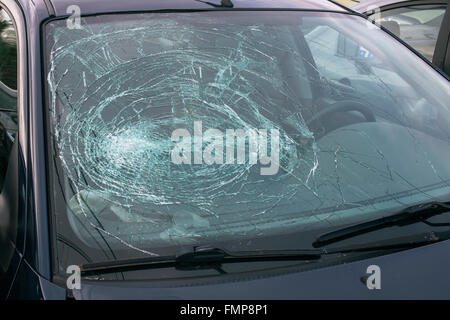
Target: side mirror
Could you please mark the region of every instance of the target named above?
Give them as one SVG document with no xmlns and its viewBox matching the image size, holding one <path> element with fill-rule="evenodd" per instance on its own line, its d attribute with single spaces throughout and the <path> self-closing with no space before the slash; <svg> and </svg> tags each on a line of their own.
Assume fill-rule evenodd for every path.
<svg viewBox="0 0 450 320">
<path fill-rule="evenodd" d="M 400 27 L 398 23 L 398 22 L 390 20 L 388 21 L 381 21 L 381 26 L 382 26 L 387 29 L 392 33 L 398 37 L 400 37 Z"/>
</svg>

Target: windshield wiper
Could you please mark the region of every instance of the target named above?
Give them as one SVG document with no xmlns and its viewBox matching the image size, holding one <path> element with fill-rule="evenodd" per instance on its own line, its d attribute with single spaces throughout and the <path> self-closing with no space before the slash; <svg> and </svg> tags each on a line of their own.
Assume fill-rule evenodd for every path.
<svg viewBox="0 0 450 320">
<path fill-rule="evenodd" d="M 426 221 L 428 218 L 445 213 L 450 212 L 450 202 L 428 202 L 422 204 L 411 206 L 401 210 L 393 215 L 388 216 L 361 223 L 326 233 L 318 237 L 312 245 L 317 248 L 336 242 L 363 234 L 388 227 L 395 226 L 402 226 L 420 222 L 425 223 L 431 226 L 450 226 L 450 223 L 434 223 Z"/>
<path fill-rule="evenodd" d="M 243 251 L 230 253 L 223 249 L 207 246 L 190 247 L 181 249 L 177 255 L 171 256 L 154 257 L 109 261 L 84 264 L 80 266 L 81 276 L 87 276 L 137 270 L 165 268 L 171 267 L 183 271 L 206 269 L 213 269 L 222 274 L 227 273 L 220 267 L 225 263 L 250 262 L 273 261 L 309 261 L 317 262 L 324 256 L 328 255 L 371 252 L 374 251 L 380 251 L 401 250 L 414 248 L 446 240 L 450 238 L 450 231 L 444 232 L 428 232 L 411 235 L 394 239 L 389 239 L 357 245 L 324 249 L 288 250 L 275 250 Z"/>
<path fill-rule="evenodd" d="M 269 261 L 308 260 L 316 260 L 321 258 L 322 251 L 314 249 L 308 250 L 269 250 L 249 251 L 229 252 L 223 249 L 206 246 L 198 246 L 194 247 L 183 248 L 174 256 L 161 256 L 101 262 L 84 264 L 80 266 L 81 276 L 87 276 L 97 274 L 120 272 L 136 270 L 162 268 L 173 267 L 180 270 L 214 269 L 221 273 L 225 273 L 221 268 L 221 264 L 228 263 Z"/>
</svg>

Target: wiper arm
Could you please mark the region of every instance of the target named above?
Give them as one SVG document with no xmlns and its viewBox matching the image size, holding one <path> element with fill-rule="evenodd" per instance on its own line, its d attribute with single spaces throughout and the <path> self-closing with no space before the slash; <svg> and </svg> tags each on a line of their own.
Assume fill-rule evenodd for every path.
<svg viewBox="0 0 450 320">
<path fill-rule="evenodd" d="M 429 232 L 419 233 L 401 237 L 381 240 L 360 245 L 355 245 L 340 247 L 335 247 L 328 249 L 322 249 L 325 251 L 322 253 L 327 255 L 339 253 L 343 254 L 348 253 L 359 253 L 375 251 L 397 250 L 410 249 L 435 243 L 441 241 L 450 239 L 450 231 L 436 232 Z"/>
<path fill-rule="evenodd" d="M 221 273 L 225 273 L 220 268 L 222 264 L 227 263 L 247 262 L 270 261 L 305 260 L 316 260 L 321 258 L 322 251 L 314 249 L 308 250 L 269 250 L 251 251 L 229 252 L 223 249 L 205 246 L 182 248 L 177 255 L 173 256 L 154 257 L 131 259 L 101 262 L 84 264 L 80 266 L 81 276 L 138 270 L 173 267 L 180 270 L 215 269 Z"/>
<path fill-rule="evenodd" d="M 217 8 L 233 8 L 234 6 L 231 0 L 221 0 L 221 2 L 220 4 L 216 4 L 211 2 L 200 0 L 195 0 L 195 1 L 204 3 Z"/>
<path fill-rule="evenodd" d="M 336 230 L 319 236 L 312 245 L 316 248 L 322 247 L 326 245 L 346 239 L 373 231 L 393 226 L 401 226 L 421 222 L 425 223 L 432 226 L 450 226 L 450 223 L 433 223 L 426 221 L 430 217 L 446 213 L 450 211 L 450 202 L 428 202 L 422 204 L 416 205 L 403 209 L 392 215 L 357 224 L 352 226 Z"/>
</svg>

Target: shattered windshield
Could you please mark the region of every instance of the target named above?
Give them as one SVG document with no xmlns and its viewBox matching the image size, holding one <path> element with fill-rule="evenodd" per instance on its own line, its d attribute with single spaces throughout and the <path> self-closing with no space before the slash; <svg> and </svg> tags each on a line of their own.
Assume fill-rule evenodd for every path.
<svg viewBox="0 0 450 320">
<path fill-rule="evenodd" d="M 63 270 L 70 264 L 176 252 L 178 247 L 216 243 L 243 250 L 257 246 L 258 250 L 273 248 L 277 242 L 264 240 L 290 236 L 298 242 L 290 246 L 307 247 L 310 242 L 299 242 L 300 235 L 377 217 L 411 204 L 450 194 L 450 125 L 450 87 L 448 81 L 399 43 L 363 19 L 349 14 L 305 12 L 198 12 L 194 13 L 144 13 L 83 17 L 79 28 L 69 27 L 65 19 L 50 21 L 45 27 L 45 50 L 52 208 L 55 218 L 58 266 Z"/>
</svg>

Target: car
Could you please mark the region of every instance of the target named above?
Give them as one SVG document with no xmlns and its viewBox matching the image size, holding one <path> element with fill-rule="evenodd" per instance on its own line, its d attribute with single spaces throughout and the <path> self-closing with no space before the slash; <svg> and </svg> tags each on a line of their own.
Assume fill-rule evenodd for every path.
<svg viewBox="0 0 450 320">
<path fill-rule="evenodd" d="M 427 59 L 443 70 L 448 74 L 450 73 L 450 60 L 448 55 L 450 43 L 450 13 L 448 0 L 380 0 L 367 0 L 351 6 L 351 9 L 369 16 L 374 21 L 384 26 L 394 34 L 407 43 L 421 54 Z"/>
<path fill-rule="evenodd" d="M 325 0 L 266 1 L 260 0 L 161 1 L 1 0 L 0 75 L 0 156 L 0 298 L 5 299 L 383 299 L 450 298 L 449 212 L 450 190 L 450 84 L 447 76 L 408 46 L 360 14 Z"/>
</svg>

